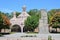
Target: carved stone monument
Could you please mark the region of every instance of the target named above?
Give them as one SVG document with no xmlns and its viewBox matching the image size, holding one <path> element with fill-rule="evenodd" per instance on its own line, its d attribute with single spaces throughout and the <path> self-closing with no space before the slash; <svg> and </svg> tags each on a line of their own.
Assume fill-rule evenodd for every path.
<svg viewBox="0 0 60 40">
<path fill-rule="evenodd" d="M 39 33 L 42 34 L 48 34 L 49 33 L 48 26 L 48 20 L 47 11 L 45 9 L 41 9 L 41 17 L 39 21 Z"/>
</svg>

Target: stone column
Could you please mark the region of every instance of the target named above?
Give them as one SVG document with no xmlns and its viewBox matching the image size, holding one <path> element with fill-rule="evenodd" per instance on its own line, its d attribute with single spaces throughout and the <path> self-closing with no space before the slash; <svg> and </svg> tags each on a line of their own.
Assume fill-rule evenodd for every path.
<svg viewBox="0 0 60 40">
<path fill-rule="evenodd" d="M 21 27 L 21 33 L 23 33 L 23 27 Z"/>
<path fill-rule="evenodd" d="M 42 34 L 48 34 L 49 33 L 48 26 L 48 18 L 47 13 L 45 9 L 41 9 L 41 17 L 39 21 L 39 33 Z"/>
<path fill-rule="evenodd" d="M 24 23 L 25 22 L 21 22 L 21 26 L 20 24 L 21 28 L 21 33 L 23 33 Z"/>
</svg>

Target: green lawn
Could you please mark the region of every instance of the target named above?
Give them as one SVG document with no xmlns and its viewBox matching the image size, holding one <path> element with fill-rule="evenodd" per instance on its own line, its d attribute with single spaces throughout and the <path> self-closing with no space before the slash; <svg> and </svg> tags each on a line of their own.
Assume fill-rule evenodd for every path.
<svg viewBox="0 0 60 40">
<path fill-rule="evenodd" d="M 38 34 L 38 32 L 25 32 L 23 33 L 32 34 Z M 9 34 L 13 34 L 18 32 L 12 32 Z"/>
<path fill-rule="evenodd" d="M 13 34 L 17 32 L 12 32 L 9 34 Z"/>
<path fill-rule="evenodd" d="M 28 34 L 38 34 L 38 32 L 25 32 Z"/>
</svg>

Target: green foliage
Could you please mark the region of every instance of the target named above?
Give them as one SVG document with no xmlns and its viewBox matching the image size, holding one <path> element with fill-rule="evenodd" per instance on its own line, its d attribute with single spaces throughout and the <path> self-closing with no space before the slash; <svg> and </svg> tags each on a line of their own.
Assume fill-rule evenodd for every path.
<svg viewBox="0 0 60 40">
<path fill-rule="evenodd" d="M 3 13 L 4 15 L 8 17 L 8 19 L 11 19 L 13 16 L 13 12 L 11 13 Z M 16 12 L 16 18 L 20 13 L 21 12 Z"/>
<path fill-rule="evenodd" d="M 54 28 L 57 28 L 57 26 L 58 28 L 57 23 L 55 23 L 51 26 Z"/>
<path fill-rule="evenodd" d="M 56 9 L 51 9 L 53 10 L 48 11 L 48 23 L 50 24 L 51 23 L 51 19 L 56 12 Z"/>
<path fill-rule="evenodd" d="M 32 15 L 36 15 L 37 14 L 39 10 L 37 9 L 33 9 L 28 12 L 30 16 L 31 15 L 32 17 Z"/>
<path fill-rule="evenodd" d="M 3 29 L 9 29 L 9 25 L 5 24 L 6 21 L 5 20 L 2 16 L 6 17 L 5 18 L 7 17 L 3 15 L 6 15 L 4 13 L 0 12 L 0 32 L 2 28 Z M 8 21 L 7 18 L 6 20 Z"/>
<path fill-rule="evenodd" d="M 54 28 L 60 28 L 60 9 L 54 9 L 48 12 L 48 14 L 49 24 Z"/>
<path fill-rule="evenodd" d="M 32 36 L 34 35 L 26 35 L 24 36 L 20 36 L 23 37 L 38 37 L 36 35 Z"/>
<path fill-rule="evenodd" d="M 20 12 L 16 12 L 16 17 L 21 14 Z M 10 14 L 11 18 L 13 17 L 13 12 Z"/>
<path fill-rule="evenodd" d="M 52 10 L 48 11 L 48 19 L 49 25 L 51 23 L 51 19 L 55 14 L 56 12 L 60 12 L 60 9 L 50 9 Z"/>
<path fill-rule="evenodd" d="M 48 40 L 52 40 L 52 37 L 50 36 L 48 36 Z"/>
<path fill-rule="evenodd" d="M 36 9 L 33 9 L 28 12 L 30 16 L 30 18 L 29 16 L 25 22 L 25 25 L 24 30 L 27 31 L 34 31 L 35 28 L 38 27 L 39 21 L 40 16 L 41 18 L 40 11 Z"/>
<path fill-rule="evenodd" d="M 20 12 L 16 12 L 16 17 L 21 14 Z"/>
<path fill-rule="evenodd" d="M 57 13 L 53 19 L 53 20 L 52 20 L 53 22 L 52 22 L 53 23 L 53 27 L 55 27 L 55 28 L 60 28 L 60 13 L 59 14 Z M 59 15 L 59 16 L 58 16 Z M 54 21 L 53 20 L 54 20 Z"/>
<path fill-rule="evenodd" d="M 4 35 L 0 34 L 0 38 L 1 37 Z"/>
<path fill-rule="evenodd" d="M 2 28 L 3 24 L 3 20 L 0 12 L 0 30 Z"/>
<path fill-rule="evenodd" d="M 25 22 L 25 29 L 27 29 L 27 31 L 34 31 L 35 28 L 38 27 L 39 22 L 39 18 L 36 16 L 30 16 L 30 18 L 29 16 Z"/>
</svg>

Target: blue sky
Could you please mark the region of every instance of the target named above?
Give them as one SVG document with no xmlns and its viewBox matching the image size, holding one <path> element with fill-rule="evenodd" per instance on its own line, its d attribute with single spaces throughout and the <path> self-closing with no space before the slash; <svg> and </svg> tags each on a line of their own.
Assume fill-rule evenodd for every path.
<svg viewBox="0 0 60 40">
<path fill-rule="evenodd" d="M 13 11 L 16 11 L 21 12 L 22 10 L 22 6 L 25 5 L 26 5 L 27 9 L 28 12 L 30 9 L 43 9 L 43 8 L 48 10 L 52 9 L 56 9 L 60 8 L 60 0 L 0 0 L 0 11 L 5 12 L 9 12 L 9 13 Z"/>
</svg>

